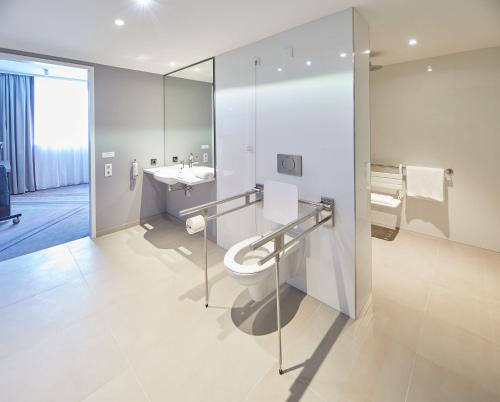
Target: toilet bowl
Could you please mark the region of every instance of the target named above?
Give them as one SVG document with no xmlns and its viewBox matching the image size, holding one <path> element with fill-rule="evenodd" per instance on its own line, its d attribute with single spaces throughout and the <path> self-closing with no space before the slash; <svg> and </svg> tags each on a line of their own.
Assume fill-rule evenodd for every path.
<svg viewBox="0 0 500 402">
<path fill-rule="evenodd" d="M 249 289 L 250 297 L 255 301 L 261 301 L 270 293 L 275 289 L 275 258 L 262 265 L 258 265 L 258 261 L 275 251 L 273 242 L 269 242 L 254 251 L 249 246 L 256 241 L 262 238 L 262 236 L 254 236 L 238 243 L 231 247 L 226 253 L 224 259 L 224 263 L 226 270 L 230 276 L 237 280 L 241 285 Z M 296 253 L 301 245 L 301 241 L 293 245 L 281 254 L 280 263 L 280 284 L 285 282 L 289 278 L 295 274 L 300 264 L 300 258 L 297 258 Z M 285 244 L 293 238 L 285 235 Z"/>
</svg>

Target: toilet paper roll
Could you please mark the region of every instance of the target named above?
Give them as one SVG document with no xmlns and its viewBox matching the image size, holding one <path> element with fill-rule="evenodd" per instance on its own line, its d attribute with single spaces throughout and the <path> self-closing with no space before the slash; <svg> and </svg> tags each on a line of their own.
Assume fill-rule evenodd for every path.
<svg viewBox="0 0 500 402">
<path fill-rule="evenodd" d="M 205 225 L 205 220 L 202 215 L 197 215 L 186 220 L 186 228 L 188 233 L 190 234 L 194 234 L 199 232 L 205 229 L 206 223 Z"/>
</svg>

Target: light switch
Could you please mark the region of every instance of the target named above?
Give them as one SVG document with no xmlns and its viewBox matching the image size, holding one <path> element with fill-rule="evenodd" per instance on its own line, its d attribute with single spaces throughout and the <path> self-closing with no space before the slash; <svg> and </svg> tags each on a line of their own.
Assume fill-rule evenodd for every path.
<svg viewBox="0 0 500 402">
<path fill-rule="evenodd" d="M 115 152 L 111 151 L 109 152 L 104 152 L 102 153 L 102 157 L 103 159 L 108 158 L 114 158 L 115 156 Z"/>
<path fill-rule="evenodd" d="M 104 171 L 105 177 L 111 177 L 112 175 L 112 165 L 111 163 L 109 164 L 105 164 L 105 173 Z"/>
</svg>

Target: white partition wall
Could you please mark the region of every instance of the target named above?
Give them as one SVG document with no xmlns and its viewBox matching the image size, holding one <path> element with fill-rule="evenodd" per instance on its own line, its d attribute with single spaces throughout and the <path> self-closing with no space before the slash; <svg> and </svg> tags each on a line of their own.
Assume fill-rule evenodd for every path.
<svg viewBox="0 0 500 402">
<path fill-rule="evenodd" d="M 300 198 L 319 202 L 321 196 L 335 198 L 335 228 L 322 227 L 311 234 L 307 241 L 307 257 L 302 269 L 289 283 L 312 296 L 352 317 L 363 307 L 355 302 L 357 297 L 364 304 L 370 292 L 371 258 L 356 257 L 370 255 L 370 234 L 366 226 L 367 218 L 355 215 L 369 213 L 369 190 L 363 173 L 369 160 L 369 124 L 367 110 L 357 118 L 355 106 L 366 107 L 368 103 L 368 59 L 366 55 L 354 63 L 354 37 L 363 45 L 368 44 L 368 28 L 352 8 L 276 35 L 245 47 L 224 54 L 216 58 L 216 127 L 217 161 L 217 199 L 223 198 L 249 189 L 268 178 L 297 185 Z M 263 219 L 260 208 L 253 208 L 229 215 L 218 221 L 218 240 L 221 247 L 229 248 L 238 241 L 269 229 L 273 225 Z M 277 154 L 301 155 L 303 159 L 303 176 L 297 177 L 277 173 Z M 364 286 L 356 286 L 357 271 Z M 357 97 L 366 97 L 366 102 L 355 101 L 355 92 Z M 359 86 L 355 86 L 355 78 L 359 80 Z"/>
</svg>

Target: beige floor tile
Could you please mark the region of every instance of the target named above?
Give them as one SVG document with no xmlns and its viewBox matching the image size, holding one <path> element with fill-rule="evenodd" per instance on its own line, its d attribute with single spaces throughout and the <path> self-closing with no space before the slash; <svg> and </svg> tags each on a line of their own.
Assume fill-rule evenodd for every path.
<svg viewBox="0 0 500 402">
<path fill-rule="evenodd" d="M 101 387 L 126 369 L 126 363 L 116 347 L 114 341 L 102 320 L 93 316 L 46 339 L 32 348 L 23 351 L 0 361 L 0 393 L 2 400 L 30 402 L 79 401 Z"/>
<path fill-rule="evenodd" d="M 311 390 L 327 401 L 370 401 L 374 400 L 387 401 L 397 401 L 404 400 L 414 356 L 414 352 L 384 336 L 378 335 L 368 321 L 359 320 L 355 322 L 327 307 L 321 307 L 308 324 L 304 335 L 290 348 L 284 348 L 284 368 L 288 375 L 293 375 L 303 383 L 308 384 Z"/>
<path fill-rule="evenodd" d="M 388 268 L 393 272 L 395 271 L 414 278 L 425 281 L 431 281 L 434 277 L 437 265 L 438 257 L 439 240 L 427 236 L 405 231 L 401 231 L 393 242 L 389 242 L 378 239 L 373 243 L 373 258 L 375 269 L 380 266 Z"/>
<path fill-rule="evenodd" d="M 496 394 L 500 397 L 500 356 L 500 349 L 492 343 L 458 327 L 446 324 L 442 321 L 426 317 L 423 324 L 417 354 L 439 366 L 451 371 L 476 383 L 490 392 Z"/>
<path fill-rule="evenodd" d="M 493 394 L 467 378 L 460 376 L 449 370 L 439 366 L 419 356 L 417 356 L 411 384 L 408 395 L 407 402 L 494 402 L 499 400 L 498 395 Z"/>
<path fill-rule="evenodd" d="M 431 282 L 425 281 L 412 276 L 405 275 L 404 266 L 402 266 L 398 269 L 386 267 L 380 267 L 373 277 L 373 291 L 374 295 L 390 300 L 417 311 L 424 311 L 426 306 L 431 285 Z"/>
<path fill-rule="evenodd" d="M 465 295 L 480 298 L 484 298 L 486 293 L 485 282 L 484 278 L 485 274 L 485 267 L 480 257 L 479 249 L 453 242 L 441 240 L 438 256 L 438 264 L 435 277 L 433 282 L 446 287 Z"/>
<path fill-rule="evenodd" d="M 210 306 L 205 308 L 203 237 L 187 235 L 182 224 L 160 218 L 95 240 L 81 239 L 70 244 L 0 264 L 0 278 L 6 278 L 7 293 L 0 295 L 0 302 L 11 304 L 0 310 L 0 400 L 125 401 L 297 401 L 403 402 L 409 389 L 409 401 L 489 400 L 500 395 L 500 343 L 500 309 L 500 254 L 402 231 L 394 242 L 373 240 L 373 296 L 371 306 L 363 317 L 354 321 L 287 285 L 281 288 L 284 362 L 285 376 L 277 375 L 277 337 L 274 293 L 261 303 L 251 301 L 247 291 L 226 274 L 223 262 L 224 250 L 208 242 Z"/>
<path fill-rule="evenodd" d="M 454 289 L 450 289 L 439 285 L 435 285 L 431 289 L 426 315 L 430 317 L 458 327 L 491 341 L 493 340 L 492 325 L 488 310 L 489 305 L 486 300 L 475 298 Z"/>
<path fill-rule="evenodd" d="M 421 327 L 423 322 L 424 312 L 416 310 L 381 296 L 374 294 L 372 298 L 372 305 L 367 314 L 358 320 L 365 321 L 371 326 L 374 333 L 385 336 L 403 345 L 409 349 L 415 351 L 417 345 Z"/>
<path fill-rule="evenodd" d="M 58 246 L 40 252 L 31 254 L 0 262 L 0 308 L 36 295 L 42 292 L 49 290 L 80 277 L 80 272 L 75 262 L 66 246 Z"/>
<path fill-rule="evenodd" d="M 491 323 L 492 333 L 492 342 L 499 346 L 500 346 L 500 301 L 495 301 L 491 300 L 488 302 L 489 314 L 489 318 Z"/>
<path fill-rule="evenodd" d="M 182 339 L 186 333 L 193 332 L 200 320 L 199 316 L 206 313 L 206 309 L 201 303 L 185 302 L 179 303 L 173 291 L 169 294 L 169 289 L 156 289 L 135 294 L 112 305 L 103 312 L 103 317 L 110 326 L 119 347 L 128 358 L 134 361 L 140 360 L 143 355 L 151 349 L 162 343 Z"/>
<path fill-rule="evenodd" d="M 147 396 L 144 393 L 134 374 L 133 374 L 131 370 L 127 370 L 111 380 L 86 398 L 81 401 L 84 402 L 148 402 Z"/>
<path fill-rule="evenodd" d="M 0 310 L 0 321 L 1 325 L 0 336 L 0 359 L 15 353 L 42 341 L 47 337 L 76 322 L 96 312 L 97 307 L 91 294 L 83 280 L 78 279 L 72 282 L 42 293 L 36 296 L 4 308 Z"/>
<path fill-rule="evenodd" d="M 271 367 L 275 364 L 275 359 L 267 354 L 254 344 L 251 337 L 236 331 L 222 340 L 217 337 L 217 322 L 211 320 L 212 326 L 207 325 L 208 321 L 204 320 L 202 324 L 197 326 L 193 330 L 151 349 L 138 360 L 131 362 L 146 392 L 153 402 L 166 400 L 164 396 L 168 395 L 169 400 L 190 402 L 207 401 L 237 401 L 243 399 Z"/>
<path fill-rule="evenodd" d="M 489 299 L 495 301 L 500 302 L 500 253 L 497 252 L 498 258 L 494 259 L 492 258 L 488 260 L 489 264 L 484 264 L 484 278 L 485 296 Z"/>
<path fill-rule="evenodd" d="M 289 402 L 325 402 L 327 401 L 316 394 L 311 388 L 308 383 L 305 383 L 290 374 L 279 375 L 277 366 L 274 366 L 269 372 L 265 373 L 263 378 L 250 392 L 246 398 L 242 399 L 245 402 L 274 402 L 278 401 Z"/>
</svg>

